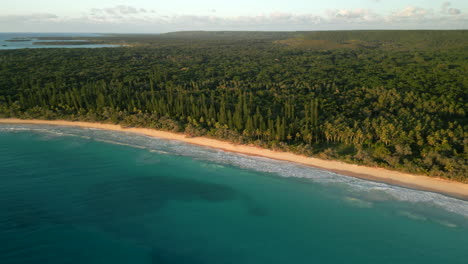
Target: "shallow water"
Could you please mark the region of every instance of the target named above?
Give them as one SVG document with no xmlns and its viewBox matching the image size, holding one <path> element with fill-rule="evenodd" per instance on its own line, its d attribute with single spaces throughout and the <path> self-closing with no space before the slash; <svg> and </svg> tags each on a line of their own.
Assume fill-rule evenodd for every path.
<svg viewBox="0 0 468 264">
<path fill-rule="evenodd" d="M 229 153 L 182 143 L 125 133 L 79 128 L 24 125 L 0 125 L 0 263 L 465 263 L 468 256 L 468 202 L 433 193 L 414 190 L 342 176 L 334 173 L 290 163 Z"/>
<path fill-rule="evenodd" d="M 67 41 L 65 40 L 38 40 L 39 37 L 95 37 L 100 35 L 95 34 L 73 33 L 0 33 L 0 50 L 25 49 L 51 48 L 94 48 L 115 47 L 119 47 L 119 45 L 102 44 L 72 45 L 34 45 L 33 42 L 42 42 Z M 14 38 L 23 38 L 31 40 L 29 41 L 11 42 L 6 40 L 16 39 Z"/>
</svg>

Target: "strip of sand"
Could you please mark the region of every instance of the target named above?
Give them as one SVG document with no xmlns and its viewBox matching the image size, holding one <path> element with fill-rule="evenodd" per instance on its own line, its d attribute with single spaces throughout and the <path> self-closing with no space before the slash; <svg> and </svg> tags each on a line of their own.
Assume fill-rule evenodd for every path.
<svg viewBox="0 0 468 264">
<path fill-rule="evenodd" d="M 102 129 L 125 132 L 131 132 L 164 139 L 175 140 L 197 145 L 225 150 L 226 151 L 239 153 L 298 163 L 335 172 L 344 175 L 411 188 L 440 193 L 459 198 L 464 200 L 468 200 L 468 184 L 420 175 L 416 175 L 380 168 L 363 166 L 350 164 L 338 161 L 326 160 L 285 152 L 274 151 L 253 146 L 235 144 L 224 141 L 200 137 L 189 138 L 182 134 L 143 128 L 123 128 L 118 125 L 84 122 L 77 122 L 57 120 L 32 120 L 10 119 L 0 119 L 0 124 L 31 124 L 48 125 L 71 126 Z"/>
</svg>

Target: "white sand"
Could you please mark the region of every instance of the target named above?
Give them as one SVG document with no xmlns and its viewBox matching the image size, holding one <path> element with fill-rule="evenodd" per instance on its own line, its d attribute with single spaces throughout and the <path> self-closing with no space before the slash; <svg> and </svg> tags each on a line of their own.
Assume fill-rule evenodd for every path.
<svg viewBox="0 0 468 264">
<path fill-rule="evenodd" d="M 420 175 L 416 175 L 380 168 L 363 166 L 350 164 L 338 161 L 326 160 L 285 152 L 274 151 L 253 146 L 235 144 L 224 141 L 200 137 L 189 138 L 182 134 L 175 133 L 142 128 L 123 128 L 118 125 L 84 122 L 78 122 L 55 120 L 31 120 L 9 119 L 0 119 L 0 123 L 33 124 L 51 125 L 72 126 L 110 130 L 136 133 L 154 137 L 181 141 L 192 144 L 221 149 L 227 151 L 240 153 L 299 163 L 336 172 L 345 175 L 377 181 L 417 189 L 436 192 L 468 200 L 468 184 Z"/>
</svg>

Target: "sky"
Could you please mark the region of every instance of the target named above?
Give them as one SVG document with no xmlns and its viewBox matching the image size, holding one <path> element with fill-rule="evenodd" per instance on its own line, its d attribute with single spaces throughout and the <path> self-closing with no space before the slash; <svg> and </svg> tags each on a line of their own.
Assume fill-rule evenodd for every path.
<svg viewBox="0 0 468 264">
<path fill-rule="evenodd" d="M 0 32 L 85 32 L 108 33 L 158 33 L 188 30 L 266 30 L 270 31 L 327 30 L 397 29 L 468 29 L 468 0 L 439 1 L 435 0 L 324 0 L 230 0 L 226 1 L 216 0 L 105 0 L 4 0 L 0 7 Z"/>
</svg>

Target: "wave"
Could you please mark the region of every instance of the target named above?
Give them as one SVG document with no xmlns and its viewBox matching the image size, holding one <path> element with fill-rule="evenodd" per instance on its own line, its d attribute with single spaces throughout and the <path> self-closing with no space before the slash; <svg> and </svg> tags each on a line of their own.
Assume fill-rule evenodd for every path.
<svg viewBox="0 0 468 264">
<path fill-rule="evenodd" d="M 436 193 L 405 188 L 388 184 L 344 176 L 333 172 L 298 164 L 261 157 L 244 155 L 211 148 L 191 145 L 183 142 L 155 138 L 138 134 L 104 130 L 73 127 L 66 127 L 43 125 L 39 126 L 35 125 L 7 124 L 9 125 L 0 125 L 0 132 L 27 132 L 38 133 L 42 135 L 47 134 L 52 137 L 78 137 L 113 144 L 123 145 L 134 148 L 145 149 L 156 155 L 175 155 L 189 157 L 195 160 L 204 161 L 222 166 L 232 166 L 254 171 L 277 175 L 283 177 L 303 178 L 315 183 L 333 186 L 338 186 L 345 191 L 345 200 L 349 203 L 358 201 L 362 204 L 371 204 L 375 201 L 391 200 L 414 203 L 424 203 L 468 218 L 468 202 Z"/>
</svg>

